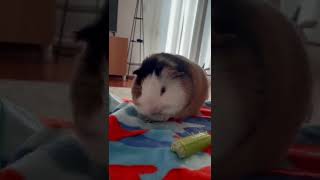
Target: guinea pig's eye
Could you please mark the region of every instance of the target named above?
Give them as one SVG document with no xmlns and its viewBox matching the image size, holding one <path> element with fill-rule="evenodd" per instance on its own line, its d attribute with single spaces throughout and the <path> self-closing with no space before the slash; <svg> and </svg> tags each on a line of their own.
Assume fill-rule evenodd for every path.
<svg viewBox="0 0 320 180">
<path fill-rule="evenodd" d="M 163 95 L 165 93 L 166 89 L 167 88 L 163 87 L 162 86 L 160 95 Z"/>
</svg>

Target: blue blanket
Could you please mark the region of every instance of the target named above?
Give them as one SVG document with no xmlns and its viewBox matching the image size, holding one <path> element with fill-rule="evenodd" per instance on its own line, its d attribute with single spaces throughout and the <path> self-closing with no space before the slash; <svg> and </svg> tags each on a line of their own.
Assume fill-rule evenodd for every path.
<svg viewBox="0 0 320 180">
<path fill-rule="evenodd" d="M 109 171 L 111 179 L 132 179 L 139 178 L 144 180 L 171 179 L 211 179 L 211 149 L 209 148 L 190 157 L 185 159 L 179 159 L 175 153 L 170 150 L 171 145 L 174 140 L 183 137 L 205 131 L 211 133 L 211 119 L 202 117 L 191 117 L 179 122 L 174 121 L 162 122 L 146 122 L 140 118 L 135 106 L 128 102 L 125 102 L 118 105 L 109 116 Z"/>
</svg>

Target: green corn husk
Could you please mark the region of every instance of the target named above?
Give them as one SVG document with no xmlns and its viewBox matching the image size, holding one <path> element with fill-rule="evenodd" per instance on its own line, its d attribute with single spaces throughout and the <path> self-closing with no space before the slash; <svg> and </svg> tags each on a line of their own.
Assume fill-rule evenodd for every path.
<svg viewBox="0 0 320 180">
<path fill-rule="evenodd" d="M 180 159 L 181 158 L 185 158 L 190 156 L 205 149 L 206 148 L 211 144 L 211 135 L 210 135 L 207 133 L 199 133 L 190 136 L 179 139 L 175 142 L 172 144 L 171 149 L 172 151 L 176 152 Z"/>
</svg>

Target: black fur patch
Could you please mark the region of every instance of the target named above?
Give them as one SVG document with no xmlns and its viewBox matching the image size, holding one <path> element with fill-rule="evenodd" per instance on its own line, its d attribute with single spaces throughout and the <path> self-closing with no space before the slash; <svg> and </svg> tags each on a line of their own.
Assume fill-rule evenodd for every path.
<svg viewBox="0 0 320 180">
<path fill-rule="evenodd" d="M 135 72 L 132 73 L 137 75 L 137 77 L 136 81 L 137 85 L 141 85 L 142 81 L 149 75 L 153 74 L 154 72 L 157 76 L 161 76 L 160 75 L 162 71 L 165 67 L 169 67 L 174 69 L 178 72 L 182 72 L 186 74 L 189 74 L 188 66 L 187 62 L 183 60 L 179 57 L 178 56 L 166 53 L 161 53 L 159 54 L 155 54 L 145 59 L 142 64 L 140 68 L 134 71 Z M 162 57 L 161 59 L 159 58 Z"/>
</svg>

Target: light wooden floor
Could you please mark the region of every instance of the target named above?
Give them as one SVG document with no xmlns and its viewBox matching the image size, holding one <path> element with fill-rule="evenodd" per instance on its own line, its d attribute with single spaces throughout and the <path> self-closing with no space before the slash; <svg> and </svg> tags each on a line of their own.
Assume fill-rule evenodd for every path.
<svg viewBox="0 0 320 180">
<path fill-rule="evenodd" d="M 108 85 L 111 87 L 131 87 L 133 81 L 131 79 L 124 81 L 123 82 L 122 77 L 113 76 L 109 75 L 109 80 Z"/>
</svg>

